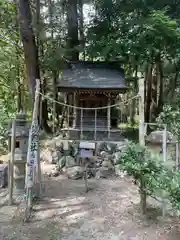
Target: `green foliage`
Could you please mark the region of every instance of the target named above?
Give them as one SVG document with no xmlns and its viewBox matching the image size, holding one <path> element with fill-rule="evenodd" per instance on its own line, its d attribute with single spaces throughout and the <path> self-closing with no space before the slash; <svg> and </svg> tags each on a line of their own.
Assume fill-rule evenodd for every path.
<svg viewBox="0 0 180 240">
<path fill-rule="evenodd" d="M 154 184 L 156 180 L 162 171 L 162 160 L 158 159 L 157 155 L 154 155 L 149 152 L 146 147 L 139 146 L 138 144 L 130 143 L 130 145 L 129 143 L 125 149 L 124 149 L 120 159 L 123 169 L 126 170 L 129 175 L 133 176 L 133 177 L 138 185 L 139 186 L 142 181 L 145 183 L 147 192 L 149 194 L 153 194 L 153 192 L 157 186 Z"/>
<path fill-rule="evenodd" d="M 120 157 L 120 162 L 123 169 L 131 176 L 132 176 L 135 182 L 139 187 L 139 191 L 142 192 L 142 190 L 148 195 L 156 198 L 159 192 L 161 194 L 164 190 L 167 194 L 169 200 L 176 209 L 180 209 L 180 172 L 175 172 L 167 167 L 166 166 L 158 155 L 155 155 L 148 151 L 146 147 L 139 146 L 139 145 L 131 142 L 124 148 L 122 153 Z M 143 190 L 142 187 L 142 182 L 143 184 Z"/>
<path fill-rule="evenodd" d="M 162 124 L 167 124 L 168 130 L 173 134 L 178 137 L 180 137 L 180 109 L 177 104 L 176 108 L 169 105 L 165 105 L 163 108 L 163 110 L 159 115 L 157 119 L 157 123 Z"/>
</svg>

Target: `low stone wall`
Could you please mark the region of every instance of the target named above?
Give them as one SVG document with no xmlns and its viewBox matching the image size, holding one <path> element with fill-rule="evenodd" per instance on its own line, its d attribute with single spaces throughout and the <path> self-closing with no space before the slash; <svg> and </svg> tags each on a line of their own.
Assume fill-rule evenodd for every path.
<svg viewBox="0 0 180 240">
<path fill-rule="evenodd" d="M 85 161 L 88 165 L 88 177 L 106 178 L 113 175 L 119 175 L 117 176 L 124 174 L 120 170 L 120 155 L 122 150 L 128 142 L 127 140 L 124 140 L 120 142 L 106 142 L 96 143 L 96 147 L 95 156 L 91 159 Z M 66 174 L 69 178 L 74 179 L 78 179 L 83 178 L 84 174 L 84 159 L 82 159 L 80 155 L 79 142 L 74 141 L 72 142 L 69 141 L 69 149 L 65 151 L 63 149 L 63 144 L 54 148 L 48 149 L 51 153 L 51 163 L 56 165 L 52 172 L 50 176 L 57 176 L 60 174 Z"/>
</svg>

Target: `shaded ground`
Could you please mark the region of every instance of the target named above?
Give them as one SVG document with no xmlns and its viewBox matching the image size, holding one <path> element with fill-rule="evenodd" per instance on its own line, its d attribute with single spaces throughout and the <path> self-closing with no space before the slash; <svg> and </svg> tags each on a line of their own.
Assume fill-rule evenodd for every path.
<svg viewBox="0 0 180 240">
<path fill-rule="evenodd" d="M 89 181 L 89 185 L 92 190 L 85 194 L 84 189 L 84 182 L 80 180 L 78 181 L 73 181 L 61 176 L 56 178 L 51 178 L 45 177 L 44 182 L 45 188 L 43 201 L 36 205 L 33 214 L 31 222 L 27 224 L 22 224 L 21 219 L 17 217 L 12 220 L 0 221 L 0 239 L 15 240 L 36 240 L 40 239 L 47 240 L 89 240 L 94 239 L 101 240 L 153 240 L 157 239 L 162 240 L 180 240 L 180 233 L 176 221 L 170 217 L 166 217 L 166 219 L 162 220 L 159 211 L 152 208 L 148 217 L 144 218 L 140 217 L 138 205 L 139 200 L 136 187 L 132 185 L 131 181 L 126 179 L 118 179 L 98 180 L 94 179 Z M 50 165 L 43 165 L 44 171 L 50 171 Z"/>
</svg>

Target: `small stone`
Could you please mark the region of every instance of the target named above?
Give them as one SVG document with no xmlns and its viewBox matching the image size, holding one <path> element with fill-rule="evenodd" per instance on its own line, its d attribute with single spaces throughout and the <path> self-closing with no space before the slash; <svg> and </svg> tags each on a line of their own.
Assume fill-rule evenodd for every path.
<svg viewBox="0 0 180 240">
<path fill-rule="evenodd" d="M 53 169 L 51 173 L 51 176 L 55 177 L 59 176 L 59 171 L 57 169 Z"/>
<path fill-rule="evenodd" d="M 101 151 L 99 154 L 99 156 L 104 158 L 108 155 L 110 155 L 105 151 Z"/>
</svg>

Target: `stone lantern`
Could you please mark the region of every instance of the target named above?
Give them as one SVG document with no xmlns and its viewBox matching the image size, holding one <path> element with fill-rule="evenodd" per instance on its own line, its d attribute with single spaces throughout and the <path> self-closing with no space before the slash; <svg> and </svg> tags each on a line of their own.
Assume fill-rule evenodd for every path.
<svg viewBox="0 0 180 240">
<path fill-rule="evenodd" d="M 14 193 L 17 194 L 21 194 L 23 191 L 24 193 L 25 185 L 25 173 L 27 157 L 28 144 L 29 128 L 27 125 L 26 115 L 24 114 L 18 114 L 16 117 L 16 123 L 15 142 L 15 148 L 14 167 L 14 175 L 13 173 L 14 181 Z M 11 148 L 11 143 L 12 129 L 12 125 L 11 128 L 9 132 L 9 151 Z"/>
</svg>

